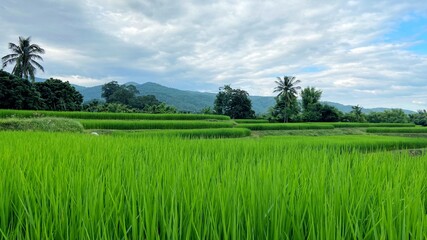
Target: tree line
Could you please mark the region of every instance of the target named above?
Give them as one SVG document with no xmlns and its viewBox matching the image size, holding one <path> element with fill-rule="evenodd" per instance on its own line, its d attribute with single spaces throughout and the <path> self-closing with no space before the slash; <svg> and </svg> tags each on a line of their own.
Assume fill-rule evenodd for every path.
<svg viewBox="0 0 427 240">
<path fill-rule="evenodd" d="M 297 85 L 302 82 L 293 76 L 285 76 L 282 78 L 278 77 L 275 82 L 276 86 L 273 91 L 277 93 L 275 105 L 269 109 L 268 113 L 257 117 L 267 119 L 271 122 L 359 122 L 382 123 L 406 123 L 413 122 L 418 125 L 427 126 L 427 110 L 421 110 L 416 113 L 407 115 L 402 109 L 392 109 L 381 112 L 371 112 L 367 114 L 363 113 L 363 109 L 360 105 L 352 106 L 352 110 L 348 113 L 344 113 L 336 108 L 327 104 L 321 102 L 322 91 L 313 87 L 309 86 L 303 89 Z M 254 118 L 256 117 L 252 108 L 252 104 L 248 94 L 245 90 L 231 88 L 230 85 L 224 85 L 216 96 L 213 109 L 203 109 L 207 113 L 214 113 L 227 115 L 234 119 L 243 118 Z M 302 97 L 298 101 L 298 95 Z"/>
</svg>

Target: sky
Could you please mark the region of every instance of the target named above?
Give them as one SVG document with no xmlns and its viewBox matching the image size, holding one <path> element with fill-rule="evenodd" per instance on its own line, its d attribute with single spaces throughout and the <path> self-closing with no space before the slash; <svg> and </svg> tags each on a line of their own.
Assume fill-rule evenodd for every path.
<svg viewBox="0 0 427 240">
<path fill-rule="evenodd" d="M 250 95 L 274 96 L 273 91 L 277 77 L 294 76 L 301 81 L 301 87 L 312 86 L 323 91 L 322 100 L 362 106 L 366 108 L 377 107 L 403 108 L 412 110 L 427 109 L 427 0 L 352 0 L 348 1 L 328 0 L 237 0 L 223 1 L 201 0 L 2 0 L 0 7 L 0 56 L 9 54 L 8 42 L 17 42 L 19 36 L 28 37 L 47 51 L 43 56 L 45 72 L 37 72 L 37 77 L 44 78 L 54 77 L 84 86 L 100 85 L 110 81 L 143 83 L 152 82 L 179 89 L 212 92 L 218 92 L 218 88 L 226 84 L 246 90 Z M 12 65 L 4 69 L 11 72 Z"/>
</svg>

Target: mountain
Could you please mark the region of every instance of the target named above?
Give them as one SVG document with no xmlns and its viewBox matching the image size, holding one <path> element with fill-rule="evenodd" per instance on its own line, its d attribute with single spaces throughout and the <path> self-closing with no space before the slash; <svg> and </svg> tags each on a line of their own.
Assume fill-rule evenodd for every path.
<svg viewBox="0 0 427 240">
<path fill-rule="evenodd" d="M 154 95 L 159 100 L 169 105 L 175 106 L 179 111 L 198 112 L 202 109 L 208 107 L 213 107 L 216 94 L 203 92 L 181 90 L 173 88 L 166 87 L 156 83 L 148 82 L 143 84 L 131 83 L 126 83 L 134 85 L 137 88 L 141 95 Z M 254 111 L 258 114 L 266 113 L 271 106 L 274 106 L 275 102 L 274 97 L 254 96 L 250 96 Z M 84 97 L 84 101 L 88 101 L 94 99 L 101 99 L 102 86 L 86 87 L 77 85 L 73 85 L 77 91 L 81 92 Z M 333 102 L 322 102 L 335 107 L 343 112 L 349 112 L 352 110 L 350 105 L 345 105 Z M 383 111 L 388 108 L 381 108 L 365 109 L 364 107 L 363 112 L 367 113 L 375 111 Z M 403 110 L 407 113 L 413 113 L 413 111 L 407 110 Z"/>
</svg>

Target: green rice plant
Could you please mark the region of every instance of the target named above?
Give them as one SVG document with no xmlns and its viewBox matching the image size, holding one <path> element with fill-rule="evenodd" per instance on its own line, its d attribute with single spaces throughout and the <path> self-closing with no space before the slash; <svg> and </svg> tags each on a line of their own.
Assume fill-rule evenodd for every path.
<svg viewBox="0 0 427 240">
<path fill-rule="evenodd" d="M 263 119 L 234 119 L 235 122 L 240 124 L 241 123 L 267 123 L 270 121 Z"/>
<path fill-rule="evenodd" d="M 315 129 L 334 129 L 333 125 L 329 124 L 325 124 L 305 123 L 259 123 L 261 124 L 255 123 L 243 123 L 235 126 L 235 127 L 240 128 L 247 128 L 253 130 L 294 130 Z"/>
<path fill-rule="evenodd" d="M 328 123 L 326 124 L 331 124 L 336 128 L 359 128 L 382 127 L 389 127 L 387 128 L 396 127 L 415 127 L 415 124 L 411 123 L 358 123 L 348 122 L 350 123 L 344 122 L 338 122 L 336 123 Z"/>
<path fill-rule="evenodd" d="M 142 137 L 153 136 L 176 137 L 193 138 L 235 138 L 246 137 L 251 135 L 251 131 L 249 129 L 239 128 L 217 128 L 213 129 L 196 129 L 174 130 L 161 130 L 139 131 L 130 132 L 128 131 L 114 131 L 111 135 L 118 136 Z"/>
<path fill-rule="evenodd" d="M 59 132 L 83 132 L 83 126 L 78 122 L 74 120 L 69 119 L 55 118 L 48 118 L 26 119 L 9 118 L 7 119 L 0 119 L 0 131 L 36 131 Z"/>
<path fill-rule="evenodd" d="M 220 115 L 198 114 L 156 114 L 134 113 L 122 113 L 94 112 L 70 112 L 48 111 L 21 110 L 0 110 L 0 118 L 13 117 L 19 118 L 38 117 L 58 117 L 65 118 L 88 119 L 97 119 L 138 120 L 204 120 L 208 119 L 217 120 L 230 120 L 229 116 Z"/>
<path fill-rule="evenodd" d="M 79 120 L 85 129 L 120 129 L 124 130 L 141 129 L 189 129 L 212 128 L 230 128 L 234 125 L 232 121 L 204 121 L 176 120 L 114 120 L 89 120 L 85 119 L 83 120 Z"/>
<path fill-rule="evenodd" d="M 427 128 L 423 127 L 411 127 L 395 128 L 391 128 L 386 127 L 382 128 L 368 128 L 366 131 L 370 133 L 427 133 Z"/>
<path fill-rule="evenodd" d="M 425 239 L 427 235 L 427 190 L 427 155 L 413 157 L 407 154 L 381 151 L 381 145 L 394 143 L 396 147 L 412 147 L 414 143 L 427 146 L 427 140 L 406 138 L 376 136 L 360 137 L 279 137 L 235 139 L 186 139 L 170 137 L 152 136 L 137 138 L 130 136 L 93 136 L 85 134 L 30 132 L 0 132 L 0 235 L 5 239 L 248 239 Z M 357 143 L 378 145 L 377 152 L 368 154 L 362 149 L 353 148 Z M 336 142 L 341 142 L 343 152 L 333 147 Z"/>
</svg>

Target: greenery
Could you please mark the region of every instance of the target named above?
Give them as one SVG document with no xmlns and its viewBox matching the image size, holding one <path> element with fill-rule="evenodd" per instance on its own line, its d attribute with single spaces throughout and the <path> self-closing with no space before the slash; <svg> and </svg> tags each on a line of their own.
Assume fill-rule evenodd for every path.
<svg viewBox="0 0 427 240">
<path fill-rule="evenodd" d="M 375 112 L 369 113 L 366 117 L 367 121 L 373 123 L 406 123 L 410 122 L 410 120 L 407 114 L 406 115 L 402 109 L 392 109 L 390 110 L 386 110 L 383 112 Z"/>
<path fill-rule="evenodd" d="M 426 201 L 427 155 L 412 156 L 406 153 L 381 151 L 387 149 L 427 147 L 427 140 L 392 137 L 359 136 L 319 137 L 267 137 L 259 139 L 187 139 L 168 137 L 97 136 L 64 133 L 0 132 L 0 190 L 3 194 L 0 200 L 0 232 L 3 238 L 12 239 L 79 239 L 322 239 L 424 239 L 427 231 L 425 208 Z"/>
<path fill-rule="evenodd" d="M 401 127 L 393 128 L 387 127 L 383 127 L 381 128 L 371 128 L 367 129 L 367 132 L 372 133 L 427 133 L 427 128 L 423 127 Z"/>
<path fill-rule="evenodd" d="M 427 111 L 425 110 L 419 110 L 417 113 L 411 114 L 409 116 L 411 122 L 413 122 L 418 125 L 427 126 Z"/>
<path fill-rule="evenodd" d="M 262 119 L 235 119 L 233 120 L 237 123 L 268 123 L 268 120 Z"/>
<path fill-rule="evenodd" d="M 233 122 L 229 121 L 210 121 L 192 120 L 194 121 L 186 120 L 155 120 L 157 121 L 149 120 L 90 120 L 79 120 L 85 129 L 189 129 L 212 128 L 230 128 L 233 126 Z"/>
<path fill-rule="evenodd" d="M 132 132 L 126 131 L 116 131 L 111 134 L 118 136 L 145 137 L 148 136 L 164 136 L 173 137 L 196 138 L 235 138 L 246 137 L 251 135 L 251 131 L 249 129 L 239 128 L 213 128 L 209 129 L 195 129 L 173 130 L 161 130 L 139 131 Z"/>
<path fill-rule="evenodd" d="M 299 109 L 298 104 L 296 99 L 298 94 L 297 92 L 301 87 L 296 85 L 302 81 L 296 79 L 294 76 L 284 76 L 283 79 L 277 77 L 278 80 L 274 82 L 278 85 L 274 88 L 274 92 L 277 92 L 278 94 L 276 98 L 276 104 L 274 108 L 273 115 L 274 117 L 278 118 L 278 117 L 283 119 L 283 122 L 287 122 L 291 119 L 293 115 L 299 114 Z"/>
<path fill-rule="evenodd" d="M 224 87 L 220 88 L 220 90 L 216 97 L 214 104 L 214 109 L 215 113 L 229 116 L 233 119 L 249 119 L 255 117 L 255 113 L 252 109 L 252 104 L 249 98 L 249 94 L 245 91 L 240 89 L 234 89 L 229 86 L 231 85 L 225 85 Z"/>
<path fill-rule="evenodd" d="M 36 44 L 31 44 L 31 38 L 19 37 L 19 41 L 18 45 L 13 43 L 9 43 L 9 48 L 13 53 L 2 57 L 2 65 L 4 69 L 8 64 L 15 64 L 15 65 L 12 71 L 12 74 L 20 78 L 28 79 L 30 78 L 34 83 L 36 69 L 37 68 L 44 72 L 44 69 L 40 63 L 35 60 L 44 60 L 39 54 L 43 54 L 46 52 L 41 47 Z"/>
<path fill-rule="evenodd" d="M 284 130 L 315 129 L 332 129 L 335 127 L 334 126 L 330 124 L 300 123 L 265 123 L 267 124 L 261 123 L 243 123 L 235 126 L 235 127 L 242 128 L 247 128 L 253 130 Z"/>
<path fill-rule="evenodd" d="M 27 80 L 15 76 L 3 71 L 0 71 L 0 108 L 9 109 L 24 109 L 47 110 L 64 110 L 73 111 L 80 110 L 83 98 L 81 94 L 77 91 L 67 82 L 63 82 L 57 79 L 49 79 L 43 82 L 37 83 L 31 83 Z"/>
<path fill-rule="evenodd" d="M 25 119 L 10 118 L 6 119 L 0 119 L 0 131 L 35 131 L 58 132 L 83 132 L 83 126 L 79 122 L 72 120 L 68 119 L 52 118 L 41 118 Z"/>
</svg>

